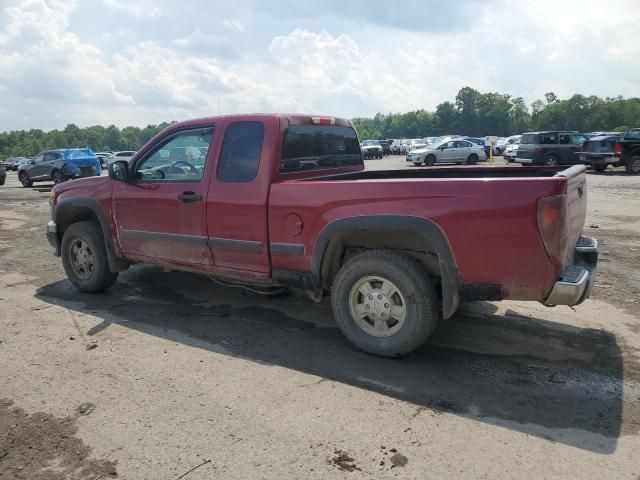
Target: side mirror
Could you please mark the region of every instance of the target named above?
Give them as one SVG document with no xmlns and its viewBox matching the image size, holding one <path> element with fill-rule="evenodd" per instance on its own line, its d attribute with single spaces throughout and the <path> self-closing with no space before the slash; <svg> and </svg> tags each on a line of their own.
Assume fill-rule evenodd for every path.
<svg viewBox="0 0 640 480">
<path fill-rule="evenodd" d="M 108 170 L 109 176 L 112 180 L 125 182 L 129 181 L 129 177 L 128 162 L 123 160 L 118 160 L 113 162 L 108 165 Z"/>
</svg>

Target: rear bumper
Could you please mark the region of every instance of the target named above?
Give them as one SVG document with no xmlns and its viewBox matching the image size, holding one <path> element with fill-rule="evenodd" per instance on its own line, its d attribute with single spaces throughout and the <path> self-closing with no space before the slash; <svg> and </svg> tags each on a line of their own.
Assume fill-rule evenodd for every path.
<svg viewBox="0 0 640 480">
<path fill-rule="evenodd" d="M 572 262 L 567 266 L 563 272 L 562 278 L 556 282 L 550 294 L 542 303 L 548 306 L 563 305 L 576 305 L 581 303 L 590 296 L 596 276 L 598 259 L 597 240 L 586 237 L 580 237 L 575 247 Z"/>
<path fill-rule="evenodd" d="M 579 156 L 581 162 L 586 163 L 592 165 L 602 165 L 615 164 L 619 162 L 619 158 L 616 157 L 614 153 L 580 153 Z"/>
</svg>

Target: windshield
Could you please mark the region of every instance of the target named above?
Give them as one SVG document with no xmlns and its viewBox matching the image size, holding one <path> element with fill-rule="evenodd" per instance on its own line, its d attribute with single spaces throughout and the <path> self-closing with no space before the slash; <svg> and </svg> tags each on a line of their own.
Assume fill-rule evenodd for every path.
<svg viewBox="0 0 640 480">
<path fill-rule="evenodd" d="M 379 146 L 380 144 L 381 143 L 377 140 L 366 140 L 362 142 L 363 147 L 364 146 Z"/>
</svg>

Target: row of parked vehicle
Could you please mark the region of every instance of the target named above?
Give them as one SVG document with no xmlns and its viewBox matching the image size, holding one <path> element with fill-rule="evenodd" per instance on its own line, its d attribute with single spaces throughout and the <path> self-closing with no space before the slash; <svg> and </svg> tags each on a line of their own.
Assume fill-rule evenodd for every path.
<svg viewBox="0 0 640 480">
<path fill-rule="evenodd" d="M 0 172 L 0 186 L 4 183 L 6 176 L 6 170 L 17 171 L 19 180 L 24 187 L 30 187 L 34 182 L 51 181 L 58 184 L 70 179 L 92 176 L 99 176 L 102 169 L 106 169 L 109 163 L 118 160 L 128 160 L 136 153 L 135 151 L 101 152 L 94 153 L 92 149 L 88 148 L 71 148 L 42 151 L 33 158 L 25 157 L 10 157 L 0 164 L 4 175 Z"/>
<path fill-rule="evenodd" d="M 501 145 L 496 147 L 496 153 L 500 150 L 507 161 L 528 165 L 542 165 L 551 166 L 581 164 L 587 164 L 597 171 L 605 171 L 609 165 L 616 167 L 624 167 L 627 173 L 640 174 L 640 128 L 633 128 L 624 133 L 612 132 L 602 132 L 582 133 L 575 131 L 548 131 L 530 132 L 510 137 Z"/>
</svg>

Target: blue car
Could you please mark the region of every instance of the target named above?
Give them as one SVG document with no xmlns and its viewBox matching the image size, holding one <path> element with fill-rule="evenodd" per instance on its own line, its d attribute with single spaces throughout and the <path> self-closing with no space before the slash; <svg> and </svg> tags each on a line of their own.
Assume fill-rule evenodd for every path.
<svg viewBox="0 0 640 480">
<path fill-rule="evenodd" d="M 18 176 L 19 180 L 24 187 L 30 187 L 34 182 L 51 181 L 58 184 L 70 179 L 95 176 L 101 175 L 101 165 L 100 161 L 91 148 L 70 148 L 54 150 L 47 150 L 40 153 L 32 160 L 19 166 L 18 171 Z"/>
<path fill-rule="evenodd" d="M 482 145 L 484 148 L 487 158 L 491 157 L 490 156 L 490 145 L 487 145 L 485 139 L 476 137 L 465 137 L 463 138 L 467 140 L 478 145 Z"/>
</svg>

